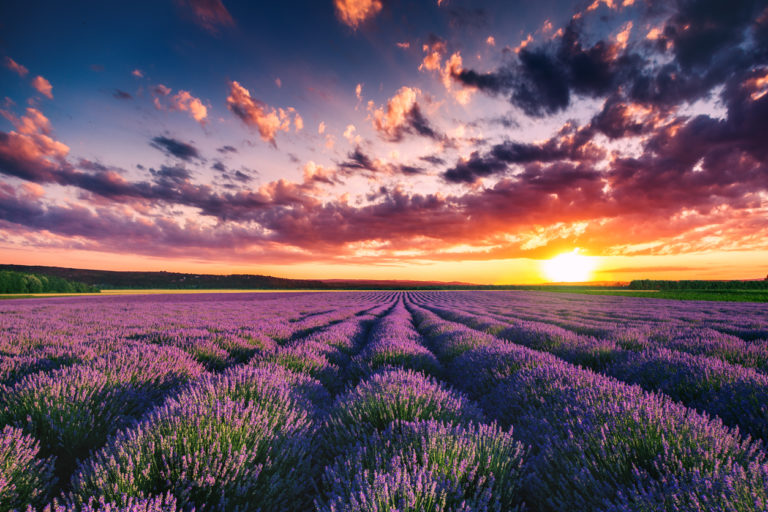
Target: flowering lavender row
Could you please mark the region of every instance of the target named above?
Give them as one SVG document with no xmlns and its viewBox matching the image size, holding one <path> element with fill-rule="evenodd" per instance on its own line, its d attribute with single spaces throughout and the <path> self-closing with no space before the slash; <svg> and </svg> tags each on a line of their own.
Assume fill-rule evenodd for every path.
<svg viewBox="0 0 768 512">
<path fill-rule="evenodd" d="M 368 343 L 364 349 L 353 358 L 351 372 L 358 378 L 370 375 L 376 371 L 390 367 L 403 367 L 424 372 L 431 375 L 439 377 L 442 372 L 442 367 L 435 357 L 421 342 L 421 336 L 412 328 L 410 314 L 405 308 L 402 302 L 398 302 L 388 315 L 375 324 L 370 334 Z"/>
<path fill-rule="evenodd" d="M 301 510 L 311 483 L 312 440 L 316 426 L 317 401 L 329 401 L 327 393 L 316 380 L 278 367 L 240 367 L 218 376 L 208 377 L 154 411 L 136 426 L 121 432 L 105 447 L 83 463 L 74 476 L 70 501 L 76 504 L 96 495 L 124 507 L 128 498 L 145 499 L 171 492 L 181 509 L 238 510 Z"/>
<path fill-rule="evenodd" d="M 485 409 L 491 416 L 515 427 L 515 435 L 533 447 L 523 488 L 528 506 L 536 510 L 762 510 L 768 507 L 768 467 L 761 445 L 742 439 L 718 420 L 709 419 L 666 398 L 571 365 L 551 355 L 505 342 L 457 323 L 449 322 L 421 307 L 411 304 L 418 326 L 438 354 L 444 354 L 451 381 L 482 401 Z"/>
<path fill-rule="evenodd" d="M 422 370 L 442 371 L 436 359 L 423 344 L 402 301 L 397 303 L 373 325 L 367 342 L 349 364 L 348 382 L 362 381 L 336 398 L 322 429 L 320 464 L 324 465 L 320 486 L 320 494 L 315 501 L 316 510 L 331 511 L 516 510 L 521 503 L 519 487 L 524 449 L 510 434 L 493 425 L 484 425 L 485 417 L 477 405 L 466 396 L 446 386 Z"/>
<path fill-rule="evenodd" d="M 727 425 L 736 426 L 749 435 L 768 441 L 768 376 L 753 369 L 731 364 L 719 359 L 653 347 L 635 351 L 623 348 L 614 340 L 581 335 L 559 327 L 539 322 L 501 320 L 485 315 L 479 316 L 456 309 L 431 306 L 428 308 L 448 319 L 458 321 L 480 330 L 496 334 L 502 338 L 534 349 L 550 352 L 566 360 L 615 377 L 626 382 L 637 384 L 648 390 L 658 390 L 687 405 L 720 417 Z"/>
</svg>

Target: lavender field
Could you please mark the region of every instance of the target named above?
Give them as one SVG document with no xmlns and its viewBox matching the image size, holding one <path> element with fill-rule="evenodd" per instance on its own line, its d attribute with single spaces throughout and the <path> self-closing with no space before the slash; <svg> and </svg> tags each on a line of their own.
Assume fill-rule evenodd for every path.
<svg viewBox="0 0 768 512">
<path fill-rule="evenodd" d="M 0 511 L 378 511 L 768 511 L 768 309 L 762 304 L 675 301 L 530 292 L 337 292 L 126 296 L 17 300 L 0 302 Z"/>
</svg>

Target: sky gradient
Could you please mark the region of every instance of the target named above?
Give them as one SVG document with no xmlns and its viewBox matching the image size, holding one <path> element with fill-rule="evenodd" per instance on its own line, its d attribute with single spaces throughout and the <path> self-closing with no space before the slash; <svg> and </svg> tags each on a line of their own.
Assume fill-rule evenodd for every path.
<svg viewBox="0 0 768 512">
<path fill-rule="evenodd" d="M 150 2 L 3 2 L 0 9 L 0 262 L 95 268 L 226 273 L 260 273 L 299 278 L 422 279 L 487 283 L 525 283 L 545 280 L 540 261 L 572 250 L 595 258 L 595 280 L 763 278 L 768 269 L 768 1 L 681 1 L 619 0 L 525 2 L 341 0 L 266 3 L 211 0 L 170 0 Z"/>
</svg>

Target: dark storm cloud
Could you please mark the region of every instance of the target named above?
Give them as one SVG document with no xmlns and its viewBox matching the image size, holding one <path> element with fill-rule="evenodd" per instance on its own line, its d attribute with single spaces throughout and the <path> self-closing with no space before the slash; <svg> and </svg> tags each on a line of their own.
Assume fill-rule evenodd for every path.
<svg viewBox="0 0 768 512">
<path fill-rule="evenodd" d="M 409 165 L 398 165 L 398 169 L 401 174 L 408 175 L 416 175 L 424 173 L 424 168 Z"/>
<path fill-rule="evenodd" d="M 536 144 L 506 141 L 493 146 L 490 150 L 483 154 L 477 151 L 473 152 L 468 159 L 461 159 L 454 166 L 443 173 L 443 177 L 447 182 L 456 183 L 474 183 L 478 179 L 507 172 L 510 165 L 517 164 L 542 163 L 549 163 L 561 160 L 567 160 L 583 162 L 594 162 L 604 156 L 603 152 L 591 143 L 593 132 L 592 127 L 580 128 L 570 125 L 566 125 L 554 137 L 543 143 Z"/>
<path fill-rule="evenodd" d="M 599 40 L 592 45 L 585 45 L 581 19 L 569 22 L 562 34 L 549 43 L 521 49 L 511 62 L 493 71 L 485 73 L 465 68 L 454 75 L 455 80 L 490 94 L 507 96 L 510 102 L 532 116 L 542 116 L 562 111 L 571 105 L 574 95 L 599 98 L 619 93 L 636 102 L 668 106 L 701 98 L 739 70 L 764 62 L 766 57 L 765 20 L 756 20 L 765 7 L 765 3 L 757 0 L 741 0 L 733 2 L 721 2 L 717 0 L 679 1 L 676 12 L 666 21 L 658 39 L 624 47 L 609 39 Z M 669 53 L 672 59 L 662 58 Z"/>
<path fill-rule="evenodd" d="M 170 137 L 162 136 L 158 136 L 151 139 L 150 145 L 166 154 L 166 155 L 175 157 L 188 162 L 194 159 L 202 159 L 197 148 L 189 144 Z"/>
<path fill-rule="evenodd" d="M 373 161 L 368 155 L 363 152 L 361 148 L 358 146 L 347 155 L 347 160 L 339 164 L 339 168 L 347 170 L 363 170 L 376 171 L 378 170 Z"/>
<path fill-rule="evenodd" d="M 426 155 L 418 158 L 420 160 L 425 162 L 436 166 L 445 164 L 445 160 L 441 157 L 436 155 Z"/>
<path fill-rule="evenodd" d="M 437 140 L 441 139 L 444 137 L 437 133 L 431 126 L 428 120 L 422 114 L 418 103 L 415 103 L 413 107 L 408 114 L 408 118 L 409 126 L 419 135 Z"/>
</svg>

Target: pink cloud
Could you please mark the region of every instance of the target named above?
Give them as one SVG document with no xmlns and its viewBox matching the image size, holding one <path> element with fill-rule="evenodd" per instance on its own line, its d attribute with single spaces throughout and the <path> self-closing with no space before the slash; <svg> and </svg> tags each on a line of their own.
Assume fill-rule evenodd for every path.
<svg viewBox="0 0 768 512">
<path fill-rule="evenodd" d="M 182 111 L 189 112 L 193 119 L 203 125 L 205 125 L 207 116 L 207 108 L 200 99 L 193 96 L 187 91 L 181 90 L 171 98 L 171 102 L 172 108 Z"/>
<path fill-rule="evenodd" d="M 57 170 L 69 152 L 69 147 L 51 136 L 51 125 L 49 120 L 38 110 L 34 108 L 27 108 L 25 116 L 18 118 L 8 111 L 0 111 L 2 115 L 12 123 L 15 129 L 7 133 L 0 132 L 0 167 L 7 173 L 33 181 L 56 181 Z"/>
<path fill-rule="evenodd" d="M 32 80 L 31 85 L 41 94 L 49 99 L 53 99 L 52 90 L 52 85 L 48 80 L 41 76 L 37 76 Z"/>
<path fill-rule="evenodd" d="M 189 113 L 192 118 L 203 126 L 207 123 L 208 109 L 199 98 L 192 96 L 190 92 L 184 90 L 180 90 L 171 97 L 172 89 L 162 84 L 158 84 L 153 88 L 152 92 L 157 95 L 152 102 L 158 110 L 184 111 Z M 167 98 L 164 100 L 160 99 L 163 97 Z"/>
<path fill-rule="evenodd" d="M 268 106 L 259 100 L 252 98 L 250 92 L 236 81 L 231 81 L 230 86 L 230 93 L 227 99 L 227 107 L 247 125 L 256 128 L 263 140 L 275 145 L 275 136 L 280 131 L 289 132 L 291 124 L 291 114 L 294 119 L 294 124 L 297 130 L 303 127 L 303 120 L 293 108 L 285 109 L 276 109 Z"/>
<path fill-rule="evenodd" d="M 4 62 L 5 66 L 16 73 L 21 77 L 25 77 L 28 73 L 28 69 L 23 65 L 19 64 L 9 57 L 5 57 Z"/>
</svg>

